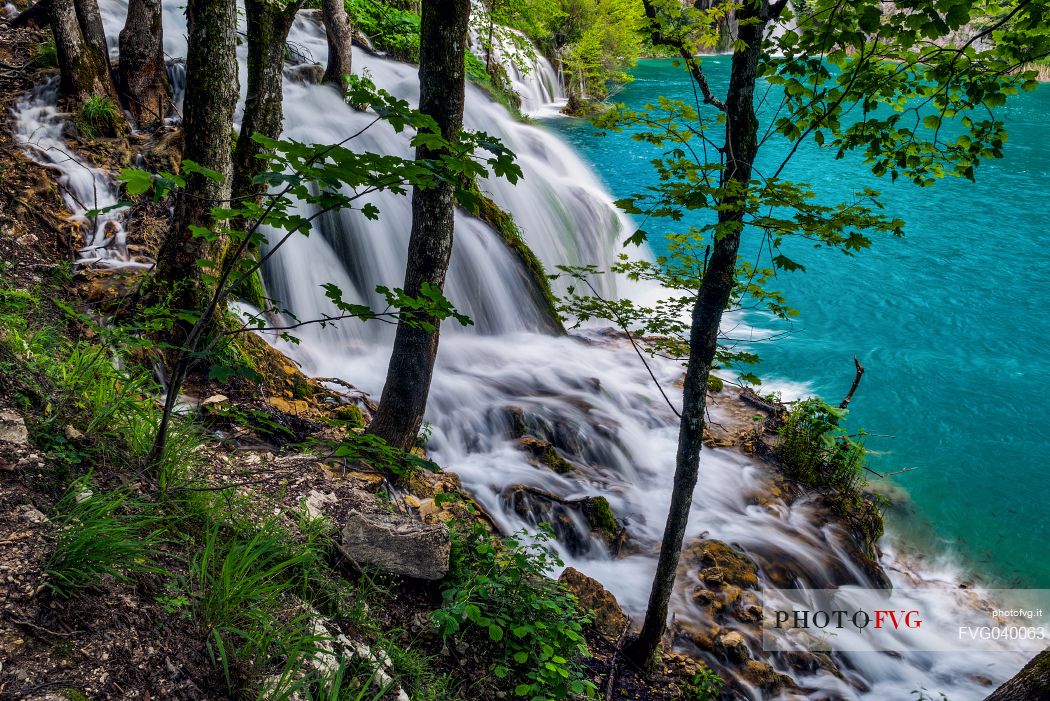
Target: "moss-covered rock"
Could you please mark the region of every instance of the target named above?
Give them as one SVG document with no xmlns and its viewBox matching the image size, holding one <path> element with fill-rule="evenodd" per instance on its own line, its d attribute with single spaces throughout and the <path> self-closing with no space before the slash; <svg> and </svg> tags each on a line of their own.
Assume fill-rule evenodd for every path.
<svg viewBox="0 0 1050 701">
<path fill-rule="evenodd" d="M 546 467 L 561 475 L 574 471 L 573 465 L 560 456 L 555 448 L 548 442 L 528 435 L 518 439 L 518 444 L 531 457 L 530 462 L 538 466 Z"/>
<path fill-rule="evenodd" d="M 560 334 L 565 332 L 561 317 L 557 312 L 557 302 L 550 284 L 550 280 L 542 264 L 526 243 L 518 227 L 509 213 L 500 208 L 493 200 L 482 193 L 475 185 L 473 203 L 465 211 L 489 225 L 500 237 L 503 242 L 517 258 L 532 281 L 536 299 L 542 310 L 550 332 Z"/>
<path fill-rule="evenodd" d="M 610 538 L 615 538 L 620 530 L 620 525 L 615 517 L 608 501 L 604 496 L 588 497 L 583 504 L 584 512 L 592 529 Z"/>
</svg>

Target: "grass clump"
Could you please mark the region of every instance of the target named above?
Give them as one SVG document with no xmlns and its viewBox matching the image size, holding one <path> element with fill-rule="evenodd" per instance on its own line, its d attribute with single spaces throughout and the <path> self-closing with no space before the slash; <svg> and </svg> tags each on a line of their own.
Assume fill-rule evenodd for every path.
<svg viewBox="0 0 1050 701">
<path fill-rule="evenodd" d="M 84 135 L 89 138 L 115 134 L 119 115 L 119 108 L 109 97 L 98 95 L 93 95 L 81 104 L 78 125 Z"/>
<path fill-rule="evenodd" d="M 95 492 L 87 476 L 73 481 L 62 498 L 56 503 L 51 519 L 58 529 L 54 550 L 44 563 L 44 586 L 55 596 L 66 598 L 98 582 L 102 576 L 107 575 L 127 582 L 131 573 L 153 571 L 152 559 L 156 552 L 161 532 L 148 504 L 131 500 L 126 490 Z"/>
<path fill-rule="evenodd" d="M 464 533 L 455 532 L 449 575 L 443 590 L 445 605 L 433 615 L 444 639 L 464 642 L 481 655 L 495 681 L 496 690 L 512 690 L 514 696 L 540 700 L 595 696 L 595 688 L 584 672 L 582 661 L 589 653 L 582 631 L 589 617 L 578 608 L 575 597 L 558 582 L 547 577 L 547 572 L 564 564 L 543 544 L 552 537 L 548 530 L 535 534 L 531 544 L 525 531 L 502 539 L 494 539 L 482 525 L 477 524 Z"/>
</svg>

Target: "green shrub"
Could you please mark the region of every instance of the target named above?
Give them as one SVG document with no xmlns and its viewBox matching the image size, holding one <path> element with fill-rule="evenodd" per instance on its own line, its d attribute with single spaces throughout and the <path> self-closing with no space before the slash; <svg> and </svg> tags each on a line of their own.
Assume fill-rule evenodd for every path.
<svg viewBox="0 0 1050 701">
<path fill-rule="evenodd" d="M 505 680 L 516 696 L 541 701 L 595 694 L 594 684 L 584 675 L 582 659 L 589 655 L 582 631 L 589 617 L 578 609 L 575 597 L 558 582 L 547 577 L 545 573 L 564 564 L 543 545 L 551 536 L 547 530 L 535 535 L 535 543 L 527 542 L 528 534 L 524 532 L 496 541 L 479 523 L 465 533 L 455 531 L 449 577 L 443 592 L 445 603 L 433 616 L 444 639 L 459 639 L 482 651 L 486 660 L 493 660 L 490 671 L 496 679 Z"/>
<path fill-rule="evenodd" d="M 725 682 L 718 674 L 706 667 L 705 667 L 681 687 L 685 699 L 689 701 L 716 701 Z"/>
<path fill-rule="evenodd" d="M 50 520 L 59 528 L 54 549 L 44 564 L 44 585 L 56 596 L 67 597 L 98 582 L 103 575 L 109 575 L 125 582 L 133 572 L 153 571 L 152 559 L 159 541 L 156 518 L 149 516 L 149 505 L 130 500 L 126 490 L 94 492 L 88 477 L 83 477 L 74 481 L 56 505 Z"/>
<path fill-rule="evenodd" d="M 354 29 L 366 35 L 375 48 L 388 53 L 398 60 L 417 62 L 419 57 L 420 25 L 420 16 L 416 13 L 394 7 L 378 0 L 346 0 L 346 6 Z"/>
<path fill-rule="evenodd" d="M 833 407 L 816 398 L 810 398 L 796 403 L 780 430 L 780 439 L 775 450 L 786 476 L 812 488 L 823 488 L 838 492 L 855 492 L 862 483 L 862 471 L 866 454 L 863 444 L 846 435 L 839 424 L 848 411 Z"/>
</svg>

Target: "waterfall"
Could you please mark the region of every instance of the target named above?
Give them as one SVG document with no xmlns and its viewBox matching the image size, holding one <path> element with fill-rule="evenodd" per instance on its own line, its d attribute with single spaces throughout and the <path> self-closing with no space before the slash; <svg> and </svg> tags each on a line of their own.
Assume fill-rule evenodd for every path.
<svg viewBox="0 0 1050 701">
<path fill-rule="evenodd" d="M 492 58 L 506 69 L 511 89 L 521 99 L 520 110 L 523 114 L 533 117 L 557 115 L 567 102 L 562 77 L 549 60 L 536 49 L 525 51 L 521 47 L 530 45 L 531 41 L 521 31 L 501 27 L 493 35 Z M 481 35 L 487 30 L 487 26 L 472 28 L 471 44 L 477 56 L 484 58 L 485 51 L 482 47 Z"/>
<path fill-rule="evenodd" d="M 476 219 L 457 214 L 456 241 L 448 281 L 448 297 L 477 323 L 469 332 L 447 323 L 426 414 L 432 429 L 428 450 L 438 463 L 460 475 L 464 485 L 508 532 L 534 525 L 535 515 L 517 508 L 512 485 L 533 486 L 567 499 L 603 494 L 631 535 L 633 547 L 618 560 L 597 544 L 557 545 L 564 561 L 606 584 L 636 620 L 644 610 L 671 488 L 677 442 L 677 417 L 662 399 L 630 346 L 594 328 L 567 336 L 545 335 L 529 278 L 493 230 Z M 630 224 L 590 170 L 567 145 L 541 127 L 520 123 L 478 89 L 467 87 L 466 125 L 494 134 L 515 152 L 525 176 L 516 186 L 500 179 L 486 179 L 480 187 L 513 216 L 530 246 L 549 270 L 558 264 L 592 264 L 608 269 Z M 813 500 L 755 499 L 769 490 L 766 468 L 737 450 L 704 449 L 700 481 L 694 497 L 687 540 L 705 536 L 734 544 L 762 565 L 762 584 L 771 585 L 767 569 L 789 564 L 800 586 L 872 585 L 868 574 L 852 563 L 837 527 L 821 523 Z M 320 285 L 335 282 L 349 301 L 375 302 L 374 285 L 401 285 L 411 218 L 408 198 L 384 194 L 375 200 L 382 213 L 375 223 L 349 212 L 322 217 L 309 237 L 294 236 L 265 270 L 264 281 L 269 294 L 304 320 L 332 311 Z M 973 675 L 1002 680 L 1022 665 L 1021 656 L 974 651 L 945 655 L 916 651 L 904 640 L 894 640 L 893 654 L 869 651 L 835 653 L 841 676 L 817 665 L 804 671 L 787 669 L 811 699 L 907 699 L 920 686 L 946 693 L 952 701 L 983 698 L 985 692 Z M 343 378 L 378 397 L 384 381 L 390 342 L 389 327 L 372 322 L 301 330 L 302 345 L 282 348 L 316 376 Z M 82 218 L 86 209 L 116 202 L 116 191 L 106 172 L 53 154 L 61 146 L 62 117 L 54 110 L 54 86 L 49 83 L 16 105 L 16 133 L 35 159 L 60 169 L 69 207 Z M 308 142 L 333 143 L 357 131 L 370 117 L 345 105 L 330 88 L 285 81 L 285 136 Z M 887 548 L 882 561 L 895 588 L 923 586 L 942 593 L 957 592 L 958 579 L 951 567 L 918 566 Z M 415 103 L 418 92 L 415 68 L 356 50 L 353 66 L 395 95 Z M 101 263 L 125 261 L 119 212 L 101 217 L 81 257 Z M 522 424 L 552 443 L 575 467 L 562 475 L 534 465 L 520 448 L 515 431 Z M 560 94 L 553 67 L 543 63 L 517 80 L 528 110 L 559 100 Z M 315 18 L 304 13 L 295 22 L 291 39 L 312 60 L 324 63 L 328 46 Z M 186 55 L 183 4 L 164 2 L 165 50 L 172 58 Z M 408 156 L 408 138 L 382 126 L 367 131 L 353 147 Z M 100 2 L 110 40 L 119 34 L 127 4 L 121 0 Z M 651 370 L 664 387 L 673 387 L 683 372 L 679 364 L 654 359 Z M 681 589 L 671 603 L 677 620 L 696 621 L 703 617 Z M 951 623 L 967 604 L 961 597 L 957 609 L 931 608 L 929 615 Z M 99 252 L 108 228 L 118 251 L 111 259 Z M 601 294 L 615 295 L 620 282 L 602 275 Z M 763 698 L 761 690 L 745 686 L 751 699 Z M 883 604 L 877 595 L 867 595 L 870 608 Z M 711 418 L 722 418 L 716 405 Z"/>
</svg>

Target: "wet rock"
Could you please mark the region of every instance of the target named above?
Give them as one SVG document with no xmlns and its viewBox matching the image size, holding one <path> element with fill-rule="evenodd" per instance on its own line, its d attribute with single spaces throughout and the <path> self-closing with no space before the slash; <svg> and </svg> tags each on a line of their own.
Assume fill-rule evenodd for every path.
<svg viewBox="0 0 1050 701">
<path fill-rule="evenodd" d="M 559 579 L 577 598 L 582 609 L 593 611 L 594 619 L 592 625 L 597 632 L 609 640 L 614 641 L 618 639 L 627 625 L 629 620 L 613 595 L 598 582 L 569 566 L 562 574 Z"/>
<path fill-rule="evenodd" d="M 573 465 L 560 456 L 552 444 L 546 441 L 528 436 L 518 438 L 518 444 L 530 457 L 530 462 L 535 465 L 546 467 L 560 474 L 565 474 L 573 471 Z"/>
<path fill-rule="evenodd" d="M 9 409 L 0 410 L 0 442 L 4 442 L 17 446 L 24 446 L 28 444 L 28 433 L 23 419 L 19 413 Z"/>
<path fill-rule="evenodd" d="M 309 403 L 304 400 L 300 400 L 296 399 L 290 400 L 275 396 L 266 398 L 267 404 L 279 411 L 286 414 L 297 416 L 309 414 L 311 409 Z"/>
<path fill-rule="evenodd" d="M 385 572 L 419 579 L 434 580 L 443 578 L 448 571 L 450 547 L 449 530 L 444 524 L 424 524 L 399 514 L 363 514 L 355 510 L 348 513 L 341 531 L 340 548 L 344 555 L 359 564 L 373 566 Z"/>
<path fill-rule="evenodd" d="M 736 662 L 743 662 L 750 659 L 751 654 L 746 642 L 742 634 L 736 631 L 730 631 L 724 633 L 718 637 L 716 644 L 717 648 L 731 661 Z"/>
<path fill-rule="evenodd" d="M 729 583 L 743 589 L 753 589 L 758 587 L 758 565 L 746 555 L 720 540 L 700 540 L 689 543 L 683 551 L 682 562 L 691 569 L 698 568 L 700 579 L 706 583 L 716 584 Z"/>
<path fill-rule="evenodd" d="M 316 85 L 321 83 L 323 79 L 325 68 L 320 64 L 315 63 L 299 65 L 290 68 L 285 71 L 287 78 L 293 82 Z"/>
<path fill-rule="evenodd" d="M 768 663 L 756 660 L 747 660 L 740 670 L 741 676 L 749 683 L 758 687 L 768 694 L 774 694 L 786 688 L 792 688 L 796 686 L 793 680 L 788 676 L 778 672 Z"/>
</svg>

